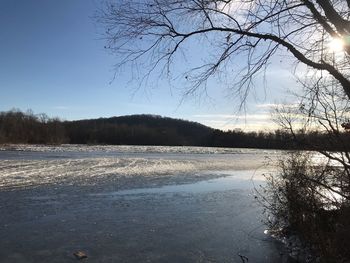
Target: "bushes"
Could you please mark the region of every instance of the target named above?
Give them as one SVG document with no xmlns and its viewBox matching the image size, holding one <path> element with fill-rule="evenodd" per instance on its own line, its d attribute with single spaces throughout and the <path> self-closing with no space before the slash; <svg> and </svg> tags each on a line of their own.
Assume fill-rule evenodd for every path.
<svg viewBox="0 0 350 263">
<path fill-rule="evenodd" d="M 264 188 L 263 203 L 267 209 L 268 213 L 270 217 L 267 221 L 271 229 L 276 230 L 279 234 L 286 235 L 297 234 L 301 240 L 311 248 L 315 254 L 319 255 L 321 262 L 345 262 L 350 259 L 349 249 L 350 245 L 350 205 L 348 193 L 345 189 L 348 189 L 348 174 L 344 171 L 344 167 L 335 167 L 327 160 L 323 163 L 315 163 L 312 158 L 314 154 L 306 152 L 294 152 L 288 154 L 284 159 L 280 161 L 278 175 L 267 175 L 267 186 Z"/>
</svg>

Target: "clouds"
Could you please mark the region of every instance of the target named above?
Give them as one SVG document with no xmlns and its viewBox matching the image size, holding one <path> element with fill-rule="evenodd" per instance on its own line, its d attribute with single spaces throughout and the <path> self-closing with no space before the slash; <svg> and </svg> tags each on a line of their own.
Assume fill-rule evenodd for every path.
<svg viewBox="0 0 350 263">
<path fill-rule="evenodd" d="M 207 119 L 211 119 L 230 120 L 254 120 L 265 120 L 270 119 L 270 115 L 268 114 L 224 114 L 199 114 L 195 115 L 192 115 L 193 118 Z"/>
<path fill-rule="evenodd" d="M 256 104 L 251 107 L 254 108 L 247 113 L 228 114 L 224 113 L 210 114 L 200 114 L 192 115 L 191 118 L 205 125 L 215 128 L 225 130 L 242 129 L 246 131 L 271 131 L 275 130 L 279 128 L 275 121 L 277 116 L 276 115 L 275 109 L 277 109 L 282 113 L 286 110 L 287 112 L 291 110 L 293 112 L 300 106 L 296 103 L 273 103 L 269 102 L 265 103 Z M 290 116 L 294 119 L 300 119 L 303 117 L 296 113 L 289 112 Z"/>
<path fill-rule="evenodd" d="M 224 130 L 243 129 L 248 131 L 259 130 L 273 130 L 277 128 L 277 127 L 273 122 L 271 118 L 271 114 L 267 113 L 259 113 L 257 114 L 202 114 L 192 115 L 191 118 L 205 125 L 215 128 Z"/>
</svg>

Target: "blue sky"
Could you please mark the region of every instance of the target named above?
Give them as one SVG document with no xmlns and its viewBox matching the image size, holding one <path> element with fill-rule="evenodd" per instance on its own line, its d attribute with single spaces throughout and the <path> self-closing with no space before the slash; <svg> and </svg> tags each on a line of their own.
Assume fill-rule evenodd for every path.
<svg viewBox="0 0 350 263">
<path fill-rule="evenodd" d="M 245 112 L 237 112 L 238 100 L 217 81 L 211 81 L 208 86 L 208 96 L 182 98 L 181 89 L 176 81 L 160 80 L 151 79 L 149 86 L 140 88 L 136 81 L 129 83 L 131 72 L 127 69 L 113 80 L 116 58 L 104 49 L 105 44 L 101 37 L 101 30 L 92 18 L 101 3 L 97 0 L 0 0 L 0 112 L 15 108 L 23 110 L 31 109 L 36 113 L 46 113 L 51 117 L 56 116 L 68 120 L 136 114 L 154 114 L 196 121 L 215 128 L 226 129 L 240 128 L 250 130 L 272 128 L 269 113 L 272 104 L 283 102 L 286 98 L 286 90 L 296 83 L 286 67 L 277 63 L 272 65 L 267 73 L 267 89 L 258 88 L 249 98 Z"/>
</svg>

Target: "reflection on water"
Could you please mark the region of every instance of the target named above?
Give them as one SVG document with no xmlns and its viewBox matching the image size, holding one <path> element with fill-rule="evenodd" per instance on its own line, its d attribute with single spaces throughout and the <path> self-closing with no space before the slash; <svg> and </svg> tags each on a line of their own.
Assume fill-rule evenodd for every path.
<svg viewBox="0 0 350 263">
<path fill-rule="evenodd" d="M 111 192 L 95 194 L 90 194 L 96 196 L 112 196 L 135 195 L 153 194 L 176 193 L 190 193 L 194 194 L 199 193 L 213 192 L 233 190 L 245 190 L 254 188 L 255 185 L 263 184 L 262 176 L 262 172 L 254 171 L 250 170 L 246 171 L 242 170 L 243 171 L 232 171 L 223 173 L 219 173 L 222 177 L 214 179 L 187 184 L 165 185 L 165 186 L 149 188 L 142 188 L 123 190 Z"/>
<path fill-rule="evenodd" d="M 55 263 L 75 261 L 71 254 L 78 249 L 88 252 L 88 262 L 167 262 L 171 263 L 184 262 L 242 262 L 240 255 L 249 258 L 249 262 L 271 263 L 290 262 L 288 255 L 279 244 L 263 233 L 265 228 L 261 221 L 261 208 L 252 195 L 254 186 L 263 183 L 263 170 L 257 169 L 262 164 L 266 151 L 255 150 L 251 151 L 194 148 L 148 147 L 121 147 L 121 152 L 110 152 L 72 151 L 32 152 L 0 151 L 0 186 L 31 186 L 9 191 L 0 191 L 0 227 L 0 250 L 0 262 L 48 262 Z M 180 182 L 195 182 L 185 184 Z"/>
</svg>

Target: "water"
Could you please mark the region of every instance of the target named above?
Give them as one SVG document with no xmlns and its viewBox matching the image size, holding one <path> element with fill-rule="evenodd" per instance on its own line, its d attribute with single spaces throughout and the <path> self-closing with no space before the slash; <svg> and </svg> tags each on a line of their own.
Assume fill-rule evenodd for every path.
<svg viewBox="0 0 350 263">
<path fill-rule="evenodd" d="M 248 257 L 250 262 L 292 262 L 279 243 L 263 233 L 266 227 L 262 223 L 262 209 L 254 197 L 254 187 L 263 182 L 263 173 L 273 170 L 273 166 L 264 166 L 266 154 L 272 159 L 276 157 L 275 151 L 214 149 L 208 148 L 135 147 L 95 149 L 81 147 L 73 149 L 29 147 L 22 146 L 21 151 L 0 151 L 0 184 L 0 262 L 66 262 L 75 261 L 73 253 L 79 249 L 88 253 L 88 262 L 242 262 L 240 255 Z"/>
<path fill-rule="evenodd" d="M 176 179 L 176 175 L 189 180 L 198 176 L 203 177 L 203 172 L 212 171 L 205 178 L 216 177 L 212 174 L 218 171 L 257 169 L 262 167 L 268 162 L 271 166 L 271 160 L 275 159 L 279 152 L 262 150 L 193 147 L 127 146 L 73 146 L 60 147 L 26 146 L 16 146 L 9 150 L 0 150 L 0 188 L 14 188 L 38 185 L 63 183 L 70 184 L 93 184 L 97 181 L 107 181 L 111 179 L 117 180 L 127 177 L 131 180 L 137 176 L 152 178 L 172 177 Z"/>
<path fill-rule="evenodd" d="M 178 194 L 180 193 L 189 194 L 187 193 L 196 194 L 214 192 L 219 192 L 231 190 L 246 190 L 251 189 L 256 185 L 263 184 L 264 182 L 262 175 L 262 171 L 257 172 L 250 170 L 243 170 L 239 171 L 226 171 L 226 173 L 218 173 L 219 178 L 212 179 L 203 181 L 199 181 L 194 183 L 184 184 L 167 185 L 158 187 L 142 188 L 123 190 L 105 193 L 95 194 L 91 194 L 96 196 L 97 195 L 114 196 L 136 195 L 155 194 L 174 193 Z"/>
</svg>

